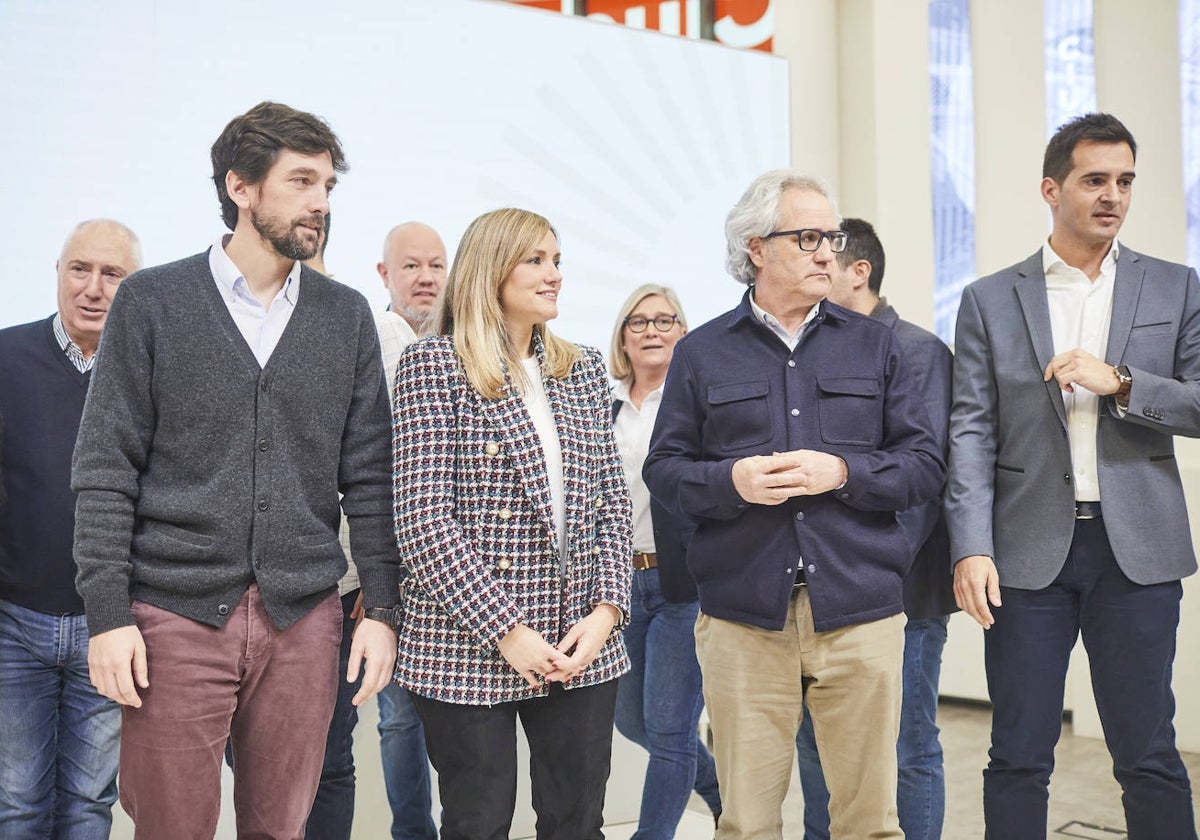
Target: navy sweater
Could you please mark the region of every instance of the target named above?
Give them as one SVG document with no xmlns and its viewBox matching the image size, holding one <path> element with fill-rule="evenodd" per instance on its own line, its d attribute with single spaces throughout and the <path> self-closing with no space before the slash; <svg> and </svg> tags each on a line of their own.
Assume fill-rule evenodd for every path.
<svg viewBox="0 0 1200 840">
<path fill-rule="evenodd" d="M 37 611 L 55 614 L 80 614 L 84 605 L 74 586 L 76 569 L 72 554 L 75 496 L 70 487 L 71 459 L 91 373 L 79 373 L 58 345 L 53 333 L 52 318 L 0 330 L 0 416 L 4 428 L 0 445 L 0 500 L 8 499 L 0 505 L 0 599 Z"/>
</svg>

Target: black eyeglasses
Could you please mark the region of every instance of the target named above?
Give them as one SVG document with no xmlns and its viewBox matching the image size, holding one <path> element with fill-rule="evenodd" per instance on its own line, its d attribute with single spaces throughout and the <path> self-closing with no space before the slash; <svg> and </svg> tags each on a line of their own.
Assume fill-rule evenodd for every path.
<svg viewBox="0 0 1200 840">
<path fill-rule="evenodd" d="M 797 229 L 799 230 L 775 231 L 768 234 L 763 239 L 786 236 L 795 236 L 800 249 L 807 252 L 813 252 L 819 249 L 823 240 L 828 240 L 831 252 L 838 253 L 844 251 L 848 242 L 848 233 L 842 230 L 824 231 L 813 229 Z"/>
<path fill-rule="evenodd" d="M 670 331 L 679 319 L 679 315 L 659 315 L 651 319 L 640 316 L 627 316 L 624 320 L 624 324 L 632 333 L 643 333 L 647 328 L 652 322 L 657 331 L 662 332 Z"/>
</svg>

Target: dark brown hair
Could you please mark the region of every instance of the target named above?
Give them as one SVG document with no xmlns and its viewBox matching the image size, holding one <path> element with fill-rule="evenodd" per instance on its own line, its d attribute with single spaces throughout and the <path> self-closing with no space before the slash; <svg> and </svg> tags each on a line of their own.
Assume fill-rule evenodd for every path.
<svg viewBox="0 0 1200 840">
<path fill-rule="evenodd" d="M 1048 177 L 1061 185 L 1073 167 L 1073 151 L 1080 142 L 1090 142 L 1110 144 L 1127 143 L 1136 161 L 1137 145 L 1131 133 L 1118 118 L 1106 113 L 1090 113 L 1075 118 L 1060 126 L 1050 140 L 1046 148 L 1043 165 L 1043 178 Z"/>
<path fill-rule="evenodd" d="M 278 103 L 264 101 L 230 121 L 211 148 L 213 179 L 221 206 L 223 220 L 231 231 L 237 226 L 238 209 L 227 193 L 225 182 L 227 172 L 232 170 L 251 184 L 261 183 L 283 148 L 305 154 L 329 152 L 335 172 L 344 173 L 348 168 L 340 142 L 327 123 L 318 116 Z"/>
</svg>

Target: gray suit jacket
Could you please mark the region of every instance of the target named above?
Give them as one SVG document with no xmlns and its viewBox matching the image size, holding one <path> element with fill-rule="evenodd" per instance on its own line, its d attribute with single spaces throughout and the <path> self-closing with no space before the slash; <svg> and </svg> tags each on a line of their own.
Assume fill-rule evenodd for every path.
<svg viewBox="0 0 1200 840">
<path fill-rule="evenodd" d="M 1023 262 L 969 285 L 963 295 L 957 322 L 949 473 L 945 505 L 950 528 L 952 561 L 974 554 L 994 557 L 1002 585 L 1024 589 L 1042 589 L 1054 580 L 1065 562 L 1074 530 L 1074 493 L 1064 402 L 1057 382 L 1043 382 L 1043 372 L 1054 352 L 1041 251 Z M 1200 436 L 1200 281 L 1192 268 L 1144 256 L 1122 246 L 1117 266 L 1106 362 L 1127 365 L 1134 377 L 1128 413 L 1121 418 L 1111 398 L 1102 399 L 1097 433 L 1098 473 L 1105 526 L 1118 564 L 1132 581 L 1148 584 L 1179 579 L 1197 570 L 1181 481 L 1174 454 L 1173 435 Z"/>
</svg>

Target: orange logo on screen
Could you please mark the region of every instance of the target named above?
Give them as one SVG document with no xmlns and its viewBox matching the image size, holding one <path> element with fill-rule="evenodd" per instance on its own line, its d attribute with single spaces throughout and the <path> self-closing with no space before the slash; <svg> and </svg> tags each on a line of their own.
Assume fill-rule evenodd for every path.
<svg viewBox="0 0 1200 840">
<path fill-rule="evenodd" d="M 587 0 L 585 6 L 588 17 L 620 23 L 631 27 L 696 38 L 700 36 L 700 0 Z M 772 52 L 774 26 L 772 0 L 715 0 L 715 16 L 714 25 L 716 40 L 729 46 Z M 519 4 L 554 11 L 569 11 L 573 3 L 565 3 L 561 0 L 511 0 Z"/>
</svg>

